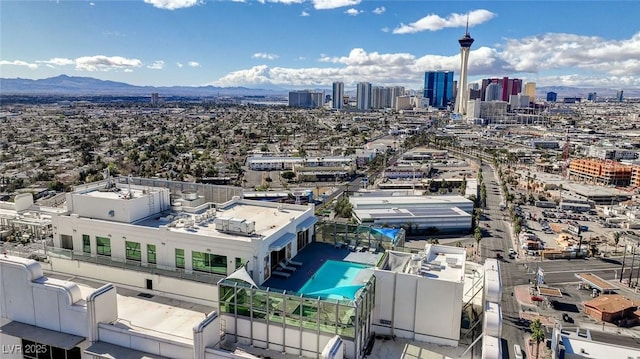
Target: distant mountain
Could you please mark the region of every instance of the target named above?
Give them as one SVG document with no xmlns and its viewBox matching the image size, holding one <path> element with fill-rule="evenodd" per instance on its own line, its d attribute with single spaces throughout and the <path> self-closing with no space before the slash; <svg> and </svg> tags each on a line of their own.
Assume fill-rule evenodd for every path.
<svg viewBox="0 0 640 359">
<path fill-rule="evenodd" d="M 618 90 L 624 90 L 624 98 L 636 97 L 640 97 L 640 88 L 622 88 L 618 89 L 606 88 L 571 87 L 567 86 L 546 86 L 536 88 L 536 96 L 545 98 L 547 92 L 553 92 L 557 93 L 559 98 L 566 97 L 578 97 L 587 98 L 589 93 L 595 92 L 598 98 L 615 97 Z"/>
<path fill-rule="evenodd" d="M 138 86 L 120 82 L 101 80 L 89 77 L 75 77 L 64 75 L 55 77 L 35 80 L 18 78 L 13 79 L 5 78 L 0 78 L 0 95 L 91 95 L 148 96 L 155 91 L 161 96 L 192 96 L 196 97 L 211 96 L 283 96 L 287 94 L 287 90 L 279 89 L 254 89 L 242 87 L 226 87 L 204 86 L 195 87 L 183 86 L 160 87 L 148 86 Z"/>
</svg>

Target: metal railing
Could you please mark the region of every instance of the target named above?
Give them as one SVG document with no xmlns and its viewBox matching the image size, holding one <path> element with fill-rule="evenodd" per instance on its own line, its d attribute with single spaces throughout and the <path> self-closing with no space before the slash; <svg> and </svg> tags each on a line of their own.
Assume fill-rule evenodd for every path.
<svg viewBox="0 0 640 359">
<path fill-rule="evenodd" d="M 139 261 L 115 259 L 109 256 L 98 255 L 94 256 L 87 254 L 83 254 L 75 253 L 71 250 L 47 246 L 46 251 L 47 255 L 53 258 L 58 258 L 70 260 L 74 260 L 126 270 L 140 272 L 144 272 L 156 275 L 165 276 L 205 283 L 215 284 L 220 280 L 226 277 L 222 275 L 195 271 L 189 272 L 179 268 L 171 269 L 165 268 L 161 268 L 154 264 L 149 264 L 143 265 Z"/>
</svg>

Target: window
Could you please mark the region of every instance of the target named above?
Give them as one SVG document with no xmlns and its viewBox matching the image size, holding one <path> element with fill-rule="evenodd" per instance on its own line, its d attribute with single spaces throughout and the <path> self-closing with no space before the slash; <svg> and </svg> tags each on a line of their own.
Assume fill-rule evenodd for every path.
<svg viewBox="0 0 640 359">
<path fill-rule="evenodd" d="M 140 243 L 136 242 L 128 241 L 125 242 L 126 255 L 126 259 L 128 260 L 141 261 L 141 248 Z"/>
<path fill-rule="evenodd" d="M 176 247 L 175 252 L 175 265 L 177 268 L 181 268 L 184 269 L 185 267 L 184 249 L 177 249 Z"/>
<path fill-rule="evenodd" d="M 243 266 L 247 263 L 247 261 L 242 259 L 243 258 L 236 257 L 235 260 L 235 268 L 236 270 Z"/>
<path fill-rule="evenodd" d="M 83 245 L 83 252 L 86 253 L 91 253 L 91 245 L 90 236 L 85 234 L 82 235 Z"/>
<path fill-rule="evenodd" d="M 111 256 L 111 251 L 110 238 L 96 236 L 96 252 L 98 255 Z"/>
<path fill-rule="evenodd" d="M 157 263 L 156 258 L 156 247 L 155 245 L 147 244 L 147 262 L 152 264 L 156 264 Z"/>
<path fill-rule="evenodd" d="M 226 256 L 217 255 L 213 254 L 194 251 L 192 251 L 192 258 L 193 270 L 221 274 L 227 274 L 227 260 Z"/>
</svg>

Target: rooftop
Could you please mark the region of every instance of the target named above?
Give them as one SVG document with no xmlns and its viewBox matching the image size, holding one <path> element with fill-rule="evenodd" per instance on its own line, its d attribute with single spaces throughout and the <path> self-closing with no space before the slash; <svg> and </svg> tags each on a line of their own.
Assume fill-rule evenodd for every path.
<svg viewBox="0 0 640 359">
<path fill-rule="evenodd" d="M 584 303 L 584 306 L 594 308 L 600 311 L 607 313 L 614 313 L 622 311 L 629 308 L 637 307 L 638 303 L 628 298 L 621 295 L 615 294 L 604 294 Z"/>
<path fill-rule="evenodd" d="M 158 228 L 165 227 L 171 231 L 196 234 L 204 236 L 212 236 L 223 238 L 248 241 L 251 236 L 244 236 L 223 232 L 216 229 L 215 218 L 233 218 L 250 222 L 255 222 L 255 234 L 267 237 L 276 232 L 289 223 L 301 217 L 310 207 L 283 204 L 279 207 L 278 205 L 264 202 L 239 200 L 229 206 L 213 212 L 206 211 L 197 213 L 175 212 L 163 217 L 155 217 L 142 220 L 133 224 L 142 226 Z"/>
<path fill-rule="evenodd" d="M 574 332 L 563 331 L 562 330 L 561 340 L 567 354 L 576 354 L 583 358 L 635 358 L 640 356 L 640 351 L 636 348 L 628 347 L 607 342 L 596 341 L 592 340 L 590 333 L 588 331 L 586 334 Z"/>
<path fill-rule="evenodd" d="M 161 337 L 189 344 L 193 344 L 193 327 L 199 324 L 207 314 L 211 312 L 214 308 L 159 296 L 142 297 L 140 292 L 123 288 L 116 287 L 117 297 L 118 319 L 113 325 L 117 327 L 142 333 L 152 336 Z M 48 273 L 48 277 L 73 282 L 79 286 L 83 298 L 87 297 L 97 289 L 107 283 L 59 274 Z"/>
<path fill-rule="evenodd" d="M 371 196 L 363 196 L 361 197 L 351 197 L 349 201 L 353 204 L 354 208 L 358 208 L 358 206 L 382 205 L 393 206 L 412 205 L 428 203 L 437 204 L 454 204 L 462 202 L 467 202 L 471 203 L 471 201 L 462 196 L 388 196 L 383 198 Z"/>
<path fill-rule="evenodd" d="M 454 282 L 464 282 L 466 254 L 465 249 L 461 248 L 439 245 L 427 244 L 424 251 L 414 254 L 392 251 L 386 251 L 387 257 L 385 263 L 381 269 L 412 274 L 438 280 Z"/>
</svg>

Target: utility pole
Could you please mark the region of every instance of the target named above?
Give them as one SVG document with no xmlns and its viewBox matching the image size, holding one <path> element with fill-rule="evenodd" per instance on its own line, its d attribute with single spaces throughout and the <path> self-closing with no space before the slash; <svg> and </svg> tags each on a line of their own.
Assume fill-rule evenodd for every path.
<svg viewBox="0 0 640 359">
<path fill-rule="evenodd" d="M 620 278 L 619 280 L 620 284 L 624 275 L 624 271 L 626 255 L 627 246 L 626 244 L 624 245 L 623 258 L 621 272 Z"/>
<path fill-rule="evenodd" d="M 634 268 L 633 269 L 635 257 L 635 247 L 636 246 L 632 247 L 632 258 L 631 267 L 629 275 L 629 281 L 628 285 L 630 288 L 631 284 L 632 276 Z"/>
</svg>

